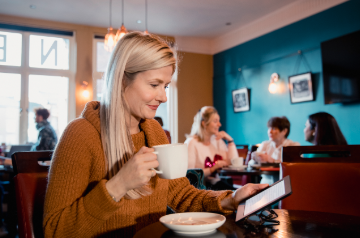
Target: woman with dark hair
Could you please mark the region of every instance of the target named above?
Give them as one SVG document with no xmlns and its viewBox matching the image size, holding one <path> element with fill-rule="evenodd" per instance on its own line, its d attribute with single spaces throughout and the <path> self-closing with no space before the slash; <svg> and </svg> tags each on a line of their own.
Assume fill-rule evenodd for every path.
<svg viewBox="0 0 360 238">
<path fill-rule="evenodd" d="M 319 112 L 309 116 L 306 122 L 304 132 L 305 140 L 315 145 L 347 145 L 347 142 L 340 129 L 334 117 L 326 112 Z"/>
</svg>

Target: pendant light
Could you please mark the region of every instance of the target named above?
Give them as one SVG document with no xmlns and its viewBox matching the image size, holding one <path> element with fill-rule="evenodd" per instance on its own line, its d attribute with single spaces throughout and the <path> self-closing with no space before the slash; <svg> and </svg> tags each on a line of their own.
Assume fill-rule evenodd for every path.
<svg viewBox="0 0 360 238">
<path fill-rule="evenodd" d="M 120 40 L 127 32 L 128 34 L 128 32 L 125 26 L 124 25 L 124 0 L 122 0 L 122 24 L 121 26 L 117 32 L 116 37 L 115 36 L 116 41 Z"/>
<path fill-rule="evenodd" d="M 147 25 L 147 10 L 148 12 L 147 7 L 147 0 L 145 0 L 145 29 L 144 34 L 147 35 L 150 33 L 148 31 L 147 28 L 148 30 Z"/>
<path fill-rule="evenodd" d="M 109 52 L 111 52 L 114 48 L 117 41 L 116 40 L 115 34 L 113 33 L 113 29 L 111 23 L 111 10 L 112 0 L 110 0 L 110 27 L 108 28 L 108 32 L 105 37 L 104 46 L 105 50 Z"/>
</svg>

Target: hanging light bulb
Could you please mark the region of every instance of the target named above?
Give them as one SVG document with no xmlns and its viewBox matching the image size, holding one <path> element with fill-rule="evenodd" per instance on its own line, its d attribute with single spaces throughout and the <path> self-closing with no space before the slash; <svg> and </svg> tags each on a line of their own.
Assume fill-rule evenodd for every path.
<svg viewBox="0 0 360 238">
<path fill-rule="evenodd" d="M 106 34 L 104 43 L 104 47 L 106 51 L 111 52 L 114 48 L 117 41 L 115 39 L 116 37 L 114 33 L 113 32 L 113 28 L 111 27 L 108 28 L 108 33 Z"/>
<path fill-rule="evenodd" d="M 116 38 L 115 34 L 113 33 L 113 29 L 111 25 L 111 10 L 112 0 L 110 0 L 110 27 L 108 28 L 108 32 L 105 37 L 104 46 L 105 50 L 109 52 L 111 52 L 114 48 L 117 41 Z"/>
<path fill-rule="evenodd" d="M 124 0 L 122 0 L 122 24 L 121 26 L 117 32 L 115 38 L 116 42 L 120 40 L 124 35 L 128 33 L 128 32 L 125 26 L 124 25 Z"/>
<path fill-rule="evenodd" d="M 145 0 L 145 29 L 144 34 L 146 35 L 150 34 L 149 33 L 147 29 L 147 0 Z"/>
</svg>

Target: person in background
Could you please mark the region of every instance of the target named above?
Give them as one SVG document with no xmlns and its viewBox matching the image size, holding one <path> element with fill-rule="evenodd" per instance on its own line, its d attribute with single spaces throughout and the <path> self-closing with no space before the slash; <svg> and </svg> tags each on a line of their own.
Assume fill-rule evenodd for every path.
<svg viewBox="0 0 360 238">
<path fill-rule="evenodd" d="M 167 137 L 170 144 L 171 144 L 171 136 L 169 131 L 165 129 L 163 129 Z M 157 117 L 157 116 L 153 118 L 157 121 L 158 121 L 162 128 L 163 126 L 163 121 L 161 117 Z"/>
<path fill-rule="evenodd" d="M 57 142 L 57 136 L 53 128 L 47 120 L 50 115 L 50 113 L 47 109 L 43 108 L 38 108 L 34 109 L 36 117 L 35 116 L 36 127 L 39 132 L 38 139 L 31 149 L 31 151 L 52 150 L 54 150 L 55 147 Z"/>
<path fill-rule="evenodd" d="M 204 106 L 199 110 L 195 116 L 190 135 L 187 135 L 187 140 L 183 143 L 188 144 L 188 169 L 199 168 L 203 169 L 205 177 L 205 182 L 208 188 L 215 190 L 233 189 L 232 185 L 220 180 L 220 179 L 216 173 L 217 169 L 227 166 L 231 164 L 231 159 L 239 156 L 233 138 L 224 131 L 218 131 L 221 126 L 220 117 L 216 109 L 210 106 Z M 228 141 L 228 145 L 225 144 L 224 140 Z"/>
<path fill-rule="evenodd" d="M 252 153 L 252 157 L 258 162 L 263 163 L 281 163 L 281 148 L 288 146 L 297 146 L 301 145 L 297 142 L 294 142 L 287 138 L 290 132 L 290 123 L 288 119 L 284 116 L 282 117 L 274 117 L 270 118 L 267 124 L 269 140 L 262 142 L 260 146 L 258 147 L 257 151 Z"/>
<path fill-rule="evenodd" d="M 132 237 L 142 228 L 159 221 L 160 217 L 166 215 L 167 205 L 177 212 L 198 212 L 203 211 L 229 213 L 237 209 L 238 204 L 247 197 L 268 186 L 261 184 L 248 184 L 235 192 L 199 190 L 192 186 L 186 177 L 175 179 L 161 179 L 152 168 L 158 167 L 159 163 L 152 147 L 156 145 L 168 144 L 167 138 L 160 125 L 153 119 L 160 104 L 167 101 L 166 90 L 176 69 L 177 61 L 174 53 L 166 42 L 155 36 L 138 32 L 131 32 L 122 37 L 117 43 L 111 55 L 104 77 L 105 84 L 101 102 L 94 101 L 87 103 L 80 117 L 69 123 L 55 149 L 50 167 L 44 205 L 43 228 L 45 238 L 50 237 Z"/>
<path fill-rule="evenodd" d="M 333 116 L 325 112 L 318 112 L 320 113 L 311 114 L 305 124 L 304 134 L 305 140 L 315 145 L 347 145 L 347 142 L 345 138 L 338 125 L 338 124 Z"/>
</svg>

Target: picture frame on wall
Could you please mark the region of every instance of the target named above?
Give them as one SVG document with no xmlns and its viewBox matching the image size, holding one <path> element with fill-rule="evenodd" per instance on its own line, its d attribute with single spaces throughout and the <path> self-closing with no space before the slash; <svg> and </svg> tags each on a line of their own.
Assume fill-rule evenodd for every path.
<svg viewBox="0 0 360 238">
<path fill-rule="evenodd" d="M 307 72 L 307 73 L 300 74 L 291 76 L 289 76 L 289 87 L 290 97 L 291 103 L 299 103 L 303 102 L 314 101 L 313 85 L 311 72 Z"/>
<path fill-rule="evenodd" d="M 249 90 L 248 88 L 239 88 L 241 89 L 233 90 L 232 92 L 233 106 L 234 112 L 240 112 L 249 111 L 250 109 Z"/>
</svg>

